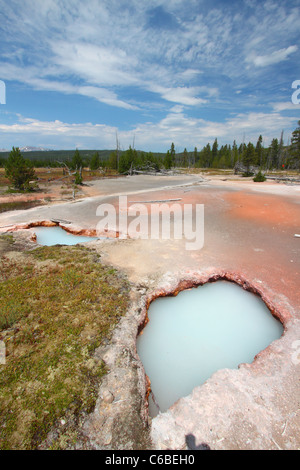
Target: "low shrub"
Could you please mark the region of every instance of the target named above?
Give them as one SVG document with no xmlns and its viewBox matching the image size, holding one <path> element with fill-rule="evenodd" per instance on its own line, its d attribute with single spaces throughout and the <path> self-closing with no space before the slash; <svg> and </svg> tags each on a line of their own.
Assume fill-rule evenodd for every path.
<svg viewBox="0 0 300 470">
<path fill-rule="evenodd" d="M 262 182 L 266 181 L 266 178 L 264 174 L 263 175 L 260 169 L 259 171 L 253 179 L 254 182 Z"/>
</svg>

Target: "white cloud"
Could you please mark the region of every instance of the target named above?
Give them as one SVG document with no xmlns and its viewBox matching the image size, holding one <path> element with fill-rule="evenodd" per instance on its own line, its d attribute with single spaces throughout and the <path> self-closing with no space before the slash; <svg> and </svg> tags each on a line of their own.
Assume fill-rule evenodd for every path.
<svg viewBox="0 0 300 470">
<path fill-rule="evenodd" d="M 133 72 L 137 64 L 137 60 L 131 56 L 128 56 L 124 50 L 110 47 L 104 47 L 88 43 L 81 43 L 73 44 L 69 42 L 52 42 L 52 48 L 54 55 L 53 62 L 61 66 L 62 72 L 76 75 L 78 77 L 85 78 L 88 82 L 102 86 L 126 85 L 138 85 L 138 80 Z"/>
<path fill-rule="evenodd" d="M 117 132 L 122 148 L 127 149 L 135 137 L 135 147 L 142 150 L 163 151 L 168 149 L 172 141 L 177 147 L 191 149 L 196 146 L 200 149 L 209 142 L 212 143 L 216 137 L 220 145 L 225 143 L 232 144 L 234 139 L 238 143 L 251 141 L 255 143 L 259 135 L 263 135 L 265 145 L 269 144 L 274 137 L 279 138 L 283 129 L 286 140 L 290 133 L 296 126 L 298 118 L 281 116 L 279 112 L 269 113 L 241 113 L 230 117 L 224 122 L 215 122 L 199 118 L 192 118 L 183 113 L 179 106 L 175 106 L 165 117 L 158 122 L 149 122 L 142 124 L 138 124 L 130 130 L 123 130 L 116 127 L 103 124 L 82 123 L 72 124 L 57 120 L 53 121 L 42 121 L 35 119 L 18 116 L 18 120 L 12 124 L 0 124 L 0 133 L 3 146 L 10 147 L 14 145 L 24 146 L 30 141 L 32 146 L 38 144 L 45 147 L 51 143 L 56 148 L 76 148 L 77 142 L 81 142 L 81 148 L 114 148 L 116 132 Z M 9 138 L 11 143 L 7 143 Z"/>
<path fill-rule="evenodd" d="M 75 85 L 67 81 L 61 81 L 38 77 L 38 70 L 34 67 L 24 69 L 14 65 L 5 63 L 0 63 L 0 76 L 7 80 L 19 81 L 28 85 L 36 90 L 56 91 L 57 92 L 67 94 L 78 94 L 92 98 L 109 105 L 126 109 L 133 110 L 140 109 L 136 106 L 118 98 L 117 94 L 109 89 L 97 86 L 83 86 Z M 45 70 L 44 74 L 48 74 Z"/>
<path fill-rule="evenodd" d="M 168 101 L 190 106 L 201 105 L 208 102 L 207 100 L 202 98 L 197 97 L 198 93 L 199 93 L 200 89 L 199 87 L 184 87 L 168 88 L 158 85 L 154 84 L 150 84 L 149 86 L 152 92 L 160 94 L 162 98 Z"/>
<path fill-rule="evenodd" d="M 100 2 L 92 1 L 87 5 L 75 0 L 65 3 L 62 7 L 56 0 L 47 0 L 40 6 L 27 0 L 20 4 L 16 15 L 18 1 L 12 0 L 12 6 L 7 11 L 6 24 L 15 24 L 22 47 L 18 49 L 18 59 L 14 63 L 17 80 L 23 81 L 29 73 L 30 79 L 25 83 L 46 89 L 67 92 L 66 81 L 70 84 L 75 92 L 81 90 L 72 86 L 80 80 L 87 89 L 92 86 L 112 91 L 117 97 L 103 101 L 116 106 L 125 107 L 124 101 L 126 101 L 128 109 L 132 109 L 129 101 L 121 98 L 122 87 L 136 87 L 140 89 L 157 93 L 158 97 L 168 101 L 193 106 L 201 105 L 216 94 L 216 87 L 212 86 L 205 90 L 202 79 L 203 73 L 196 62 L 204 63 L 208 60 L 212 63 L 215 53 L 224 51 L 222 40 L 227 41 L 227 26 L 230 22 L 230 16 L 222 17 L 222 29 L 218 21 L 221 12 L 216 11 L 205 18 L 201 15 L 189 15 L 183 1 L 165 2 L 150 2 L 152 7 L 161 5 L 166 11 L 175 14 L 180 26 L 176 32 L 166 29 L 153 31 L 146 28 L 147 14 L 150 6 L 136 1 L 121 8 L 119 2 L 113 0 Z M 14 43 L 15 37 L 7 26 L 7 35 Z M 96 92 L 94 98 L 102 100 L 102 91 Z M 195 7 L 198 2 L 191 1 L 191 7 Z M 48 79 L 44 83 L 38 82 L 42 78 Z M 58 82 L 63 82 L 60 88 Z"/>
<path fill-rule="evenodd" d="M 279 112 L 287 110 L 291 110 L 296 111 L 294 110 L 299 110 L 299 106 L 294 104 L 290 101 L 291 102 L 284 102 L 272 103 L 271 105 L 273 108 L 275 112 Z"/>
<path fill-rule="evenodd" d="M 29 142 L 33 145 L 46 147 L 50 147 L 62 149 L 83 148 L 113 148 L 115 144 L 115 139 L 117 128 L 103 124 L 82 123 L 72 124 L 57 120 L 53 121 L 44 121 L 18 116 L 18 121 L 10 125 L 0 123 L 0 133 L 2 142 L 6 148 L 11 148 L 13 145 L 21 147 L 25 145 Z"/>
<path fill-rule="evenodd" d="M 198 118 L 192 118 L 182 113 L 176 112 L 172 112 L 158 123 L 148 123 L 139 125 L 133 130 L 136 140 L 136 145 L 145 148 L 151 147 L 153 141 L 157 142 L 162 147 L 168 148 L 169 142 L 174 142 L 177 147 L 192 149 L 195 145 L 200 149 L 209 142 L 212 143 L 216 137 L 220 144 L 232 144 L 234 140 L 240 143 L 245 139 L 245 142 L 251 141 L 255 144 L 259 135 L 263 135 L 265 145 L 269 144 L 274 137 L 279 138 L 282 130 L 284 130 L 286 138 L 297 123 L 297 118 L 291 117 L 284 117 L 277 113 L 240 113 L 225 120 L 225 122 L 215 122 Z M 129 136 L 126 132 L 122 137 Z"/>
<path fill-rule="evenodd" d="M 80 87 L 74 87 L 76 93 L 86 96 L 95 98 L 99 101 L 109 105 L 130 110 L 136 110 L 140 109 L 136 106 L 119 99 L 115 93 L 109 90 L 102 88 L 90 86 L 84 86 Z"/>
<path fill-rule="evenodd" d="M 101 124 L 93 124 L 89 123 L 71 124 L 62 122 L 58 120 L 52 121 L 42 121 L 35 119 L 19 116 L 19 121 L 11 125 L 4 124 L 0 124 L 0 131 L 12 133 L 23 133 L 45 135 L 54 135 L 58 137 L 63 134 L 66 134 L 70 136 L 95 136 L 95 133 L 101 131 L 109 131 L 114 128 Z"/>
<path fill-rule="evenodd" d="M 184 109 L 184 106 L 180 105 L 176 105 L 172 107 L 170 111 L 173 113 L 182 113 Z"/>
<path fill-rule="evenodd" d="M 252 1 L 232 3 L 204 2 L 200 5 L 199 0 L 189 0 L 189 9 L 184 0 L 151 0 L 150 4 L 139 0 L 91 0 L 85 3 L 78 0 L 46 0 L 42 2 L 29 0 L 0 0 L 0 10 L 4 20 L 0 23 L 1 45 L 4 53 L 0 62 L 0 79 L 21 82 L 35 90 L 39 90 L 86 96 L 111 106 L 134 111 L 140 111 L 149 116 L 149 123 L 139 125 L 139 114 L 135 113 L 136 124 L 132 130 L 125 130 L 129 125 L 125 118 L 120 124 L 118 112 L 114 116 L 116 127 L 87 124 L 71 125 L 57 121 L 16 122 L 14 127 L 8 127 L 6 132 L 36 133 L 39 128 L 41 135 L 64 136 L 71 142 L 76 132 L 90 138 L 93 148 L 97 135 L 108 143 L 112 128 L 114 134 L 117 124 L 125 146 L 132 141 L 133 132 L 140 137 L 141 147 L 150 148 L 156 138 L 157 148 L 173 140 L 188 148 L 190 144 L 199 146 L 218 136 L 231 141 L 242 137 L 244 133 L 254 138 L 256 132 L 272 134 L 290 126 L 292 121 L 279 115 L 281 110 L 290 109 L 280 102 L 289 98 L 282 98 L 283 80 L 277 85 L 278 95 L 271 98 L 259 88 L 264 85 L 268 65 L 277 64 L 290 58 L 294 60 L 294 77 L 297 78 L 299 50 L 296 45 L 299 37 L 300 11 L 286 2 L 275 0 L 266 2 Z M 176 31 L 162 27 L 158 29 L 148 28 L 149 10 L 159 6 L 175 18 L 178 25 Z M 272 114 L 251 113 L 246 111 L 253 108 L 260 98 L 259 106 L 275 101 Z M 211 120 L 204 120 L 199 110 L 205 110 L 212 102 L 214 106 L 209 115 Z M 239 106 L 240 114 L 229 116 L 233 103 Z M 272 83 L 272 91 L 276 90 L 276 76 L 268 77 Z M 221 106 L 222 120 L 227 113 L 227 119 L 222 123 L 216 106 Z M 171 112 L 163 118 L 161 112 L 172 106 Z M 193 117 L 186 115 L 192 109 Z M 245 60 L 248 66 L 245 71 Z"/>
<path fill-rule="evenodd" d="M 184 80 L 188 80 L 193 79 L 199 75 L 204 73 L 204 72 L 199 70 L 193 69 L 187 69 L 180 73 L 179 72 L 179 76 L 183 78 Z"/>
<path fill-rule="evenodd" d="M 294 45 L 286 48 L 285 48 L 275 51 L 268 55 L 264 55 L 260 56 L 259 55 L 251 54 L 246 60 L 247 62 L 251 62 L 252 63 L 257 67 L 263 67 L 275 64 L 281 62 L 285 60 L 289 57 L 289 55 L 297 51 L 298 47 Z"/>
</svg>

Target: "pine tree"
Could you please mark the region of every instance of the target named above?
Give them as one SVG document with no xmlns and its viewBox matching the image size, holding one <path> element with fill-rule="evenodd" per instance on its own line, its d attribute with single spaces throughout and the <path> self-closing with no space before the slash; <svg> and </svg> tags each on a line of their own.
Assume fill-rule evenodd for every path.
<svg viewBox="0 0 300 470">
<path fill-rule="evenodd" d="M 249 176 L 251 175 L 250 166 L 254 164 L 255 160 L 255 150 L 254 145 L 250 142 L 249 142 L 244 153 L 243 159 L 243 163 L 246 167 L 246 171 L 245 176 Z"/>
<path fill-rule="evenodd" d="M 262 144 L 263 140 L 262 135 L 260 135 L 257 141 L 255 152 L 256 152 L 256 163 L 261 167 L 262 167 L 263 161 L 263 148 Z"/>
<path fill-rule="evenodd" d="M 31 182 L 32 181 L 37 179 L 33 165 L 29 160 L 24 159 L 18 147 L 17 148 L 13 147 L 8 158 L 6 162 L 5 169 L 5 173 L 6 177 L 10 180 L 14 188 L 18 190 L 22 190 L 28 191 L 33 189 Z"/>
<path fill-rule="evenodd" d="M 71 164 L 71 168 L 74 170 L 76 170 L 75 177 L 75 184 L 81 185 L 83 181 L 82 175 L 83 161 L 78 150 L 77 148 L 72 159 Z"/>
<path fill-rule="evenodd" d="M 129 149 L 124 153 L 120 156 L 119 163 L 119 172 L 122 173 L 126 173 L 131 170 L 133 165 L 137 162 L 137 154 L 136 150 L 129 146 Z"/>
<path fill-rule="evenodd" d="M 212 151 L 210 145 L 210 143 L 209 143 L 204 147 L 203 152 L 203 163 L 204 167 L 210 167 L 212 163 Z"/>
<path fill-rule="evenodd" d="M 300 170 L 300 119 L 298 122 L 298 127 L 293 131 L 292 135 L 290 148 L 291 162 L 291 166 Z"/>
<path fill-rule="evenodd" d="M 174 143 L 172 141 L 170 152 L 171 164 L 171 166 L 175 166 L 176 161 L 175 158 L 176 158 L 175 155 L 176 154 L 175 149 Z"/>
<path fill-rule="evenodd" d="M 231 152 L 231 167 L 234 168 L 236 163 L 237 163 L 238 159 L 238 150 L 237 145 L 235 140 L 234 140 Z"/>
<path fill-rule="evenodd" d="M 90 169 L 93 170 L 97 170 L 100 166 L 100 159 L 99 154 L 97 151 L 96 153 L 92 155 L 90 163 Z"/>
<path fill-rule="evenodd" d="M 166 156 L 164 160 L 164 163 L 165 169 L 171 169 L 172 165 L 172 160 L 170 152 L 170 150 L 168 150 Z"/>
<path fill-rule="evenodd" d="M 269 151 L 270 151 L 270 163 L 272 168 L 278 168 L 279 150 L 279 143 L 277 138 L 274 138 L 271 143 Z"/>
<path fill-rule="evenodd" d="M 198 160 L 198 154 L 197 147 L 194 148 L 193 157 L 193 161 L 192 163 L 194 167 L 195 167 Z"/>
<path fill-rule="evenodd" d="M 78 171 L 78 170 L 82 169 L 83 165 L 83 161 L 77 148 L 72 159 L 71 166 L 73 169 Z"/>
<path fill-rule="evenodd" d="M 117 151 L 114 151 L 110 153 L 108 165 L 111 169 L 118 170 L 118 158 Z"/>
<path fill-rule="evenodd" d="M 183 167 L 185 167 L 189 166 L 188 161 L 189 160 L 188 157 L 188 153 L 186 148 L 185 147 L 183 154 Z"/>
<path fill-rule="evenodd" d="M 218 155 L 218 145 L 217 138 L 216 138 L 213 144 L 212 149 L 212 159 L 215 160 Z"/>
</svg>

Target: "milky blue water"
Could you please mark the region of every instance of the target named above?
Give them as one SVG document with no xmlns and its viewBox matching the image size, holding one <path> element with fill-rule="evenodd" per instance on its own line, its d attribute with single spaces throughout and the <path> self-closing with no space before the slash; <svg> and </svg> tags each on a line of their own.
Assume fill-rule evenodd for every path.
<svg viewBox="0 0 300 470">
<path fill-rule="evenodd" d="M 67 232 L 59 226 L 49 227 L 44 227 L 36 227 L 35 231 L 37 239 L 37 243 L 41 245 L 52 246 L 57 244 L 66 245 L 74 245 L 78 243 L 84 243 L 99 239 L 96 237 L 91 237 L 75 235 L 71 234 Z"/>
<path fill-rule="evenodd" d="M 148 311 L 149 322 L 137 339 L 137 350 L 146 372 L 151 382 L 151 387 L 155 400 L 149 399 L 149 412 L 152 417 L 158 413 L 157 403 L 161 412 L 165 411 L 180 398 L 189 394 L 195 386 L 201 385 L 219 369 L 227 368 L 236 369 L 240 363 L 251 363 L 254 359 L 255 355 L 267 347 L 274 340 L 280 338 L 283 332 L 282 324 L 274 318 L 261 298 L 228 281 L 219 281 L 181 292 L 175 297 L 161 297 L 152 302 Z"/>
</svg>

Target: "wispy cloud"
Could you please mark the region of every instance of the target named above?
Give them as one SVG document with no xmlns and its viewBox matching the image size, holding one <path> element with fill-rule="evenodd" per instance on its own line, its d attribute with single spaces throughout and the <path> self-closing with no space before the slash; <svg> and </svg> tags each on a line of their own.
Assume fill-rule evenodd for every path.
<svg viewBox="0 0 300 470">
<path fill-rule="evenodd" d="M 75 74 L 75 76 L 85 79 L 89 82 L 107 86 L 132 85 L 138 85 L 138 80 L 133 72 L 138 65 L 137 60 L 133 57 L 128 55 L 125 50 L 118 48 L 100 46 L 89 43 L 81 43 L 73 44 L 69 42 L 53 42 L 52 49 L 54 55 L 52 59 L 55 64 L 60 66 L 63 73 Z"/>
<path fill-rule="evenodd" d="M 207 100 L 197 96 L 200 90 L 199 87 L 186 87 L 166 88 L 158 85 L 152 84 L 149 88 L 154 92 L 160 94 L 164 99 L 168 101 L 182 104 L 191 106 L 196 105 L 201 105 L 208 102 Z"/>
<path fill-rule="evenodd" d="M 18 120 L 12 124 L 6 124 L 0 123 L 0 132 L 4 133 L 8 139 L 10 135 L 14 140 L 14 145 L 22 147 L 24 142 L 37 142 L 41 145 L 51 148 L 69 149 L 76 148 L 113 148 L 116 134 L 117 128 L 103 124 L 81 123 L 80 124 L 68 123 L 57 120 L 53 121 L 41 121 L 36 119 L 26 118 L 22 116 L 18 116 Z M 6 148 L 9 148 L 5 141 Z M 59 146 L 56 145 L 59 141 Z"/>
<path fill-rule="evenodd" d="M 298 105 L 296 105 L 290 101 L 288 102 L 284 102 L 272 103 L 271 105 L 275 112 L 288 111 L 296 111 L 296 112 L 300 110 L 300 104 Z"/>
<path fill-rule="evenodd" d="M 239 143 L 251 141 L 255 143 L 259 135 L 263 132 L 264 144 L 269 145 L 272 139 L 277 136 L 279 138 L 282 131 L 286 131 L 296 126 L 298 118 L 294 117 L 283 117 L 279 112 L 238 114 L 228 118 L 223 122 L 190 117 L 184 113 L 183 107 L 176 104 L 164 118 L 157 122 L 148 122 L 134 126 L 129 130 L 121 130 L 116 127 L 103 124 L 82 123 L 78 124 L 63 122 L 59 120 L 51 121 L 45 121 L 24 117 L 19 115 L 14 123 L 10 124 L 0 123 L 0 133 L 4 132 L 7 138 L 12 135 L 25 142 L 38 137 L 40 142 L 47 142 L 48 145 L 53 146 L 57 139 L 63 144 L 61 148 L 74 148 L 78 146 L 82 148 L 114 148 L 117 131 L 122 148 L 128 148 L 134 137 L 136 148 L 158 151 L 166 151 L 170 146 L 170 142 L 175 142 L 177 146 L 180 145 L 179 151 L 185 147 L 191 151 L 196 145 L 199 149 L 209 142 L 213 142 L 215 138 L 219 138 L 219 144 L 223 141 L 232 144 L 234 139 Z M 18 141 L 15 145 L 21 145 Z"/>
<path fill-rule="evenodd" d="M 159 96 L 168 101 L 174 101 L 174 93 L 165 89 L 180 89 L 179 98 L 184 94 L 193 98 L 193 87 L 207 85 L 207 72 L 218 74 L 243 74 L 241 64 L 245 60 L 259 67 L 275 64 L 286 59 L 297 50 L 297 46 L 290 44 L 274 51 L 274 40 L 278 37 L 283 45 L 299 24 L 300 16 L 296 9 L 286 10 L 283 5 L 276 9 L 272 9 L 269 2 L 255 2 L 246 15 L 247 2 L 240 2 L 241 11 L 238 15 L 234 8 L 218 6 L 209 9 L 203 5 L 194 10 L 196 2 L 191 2 L 191 10 L 187 9 L 184 1 L 152 1 L 149 5 L 139 2 L 93 1 L 83 5 L 79 0 L 65 2 L 61 5 L 57 0 L 48 0 L 44 2 L 21 2 L 13 0 L 10 6 L 3 4 L 5 37 L 18 48 L 18 58 L 14 60 L 11 54 L 11 63 L 23 70 L 33 65 L 38 68 L 35 78 L 39 78 L 47 72 L 52 64 L 54 76 L 48 76 L 49 81 L 67 79 L 73 84 L 75 79 L 84 81 L 86 86 L 95 85 L 99 87 L 143 87 L 151 91 L 156 89 Z M 202 99 L 191 99 L 190 105 L 202 105 Z M 259 54 L 262 42 L 266 51 L 264 55 Z M 160 68 L 159 78 L 155 74 L 158 64 Z M 13 30 L 18 30 L 18 37 L 13 34 Z M 153 25 L 160 26 L 153 32 Z M 23 74 L 16 76 L 21 80 Z"/>
<path fill-rule="evenodd" d="M 262 132 L 265 145 L 269 145 L 274 136 L 279 138 L 282 130 L 288 131 L 297 124 L 297 117 L 282 117 L 279 112 L 265 113 L 241 113 L 227 118 L 224 122 L 218 121 L 212 121 L 199 118 L 192 118 L 182 112 L 175 112 L 173 111 L 158 123 L 148 123 L 138 126 L 133 131 L 136 138 L 136 142 L 150 146 L 151 142 L 150 136 L 156 135 L 156 140 L 160 141 L 161 145 L 167 146 L 172 141 L 177 142 L 182 148 L 186 147 L 191 150 L 195 146 L 200 148 L 209 142 L 212 143 L 216 137 L 219 139 L 219 143 L 224 142 L 232 144 L 234 139 L 241 144 L 244 139 L 247 142 L 251 141 L 255 143 Z"/>
<path fill-rule="evenodd" d="M 185 0 L 152 0 L 148 2 L 117 0 L 92 0 L 85 2 L 78 0 L 35 0 L 0 0 L 0 28 L 2 52 L 0 59 L 0 79 L 24 84 L 27 88 L 45 93 L 49 91 L 65 95 L 78 95 L 94 100 L 100 111 L 90 121 L 105 123 L 104 105 L 112 108 L 113 118 L 109 121 L 115 125 L 100 128 L 105 142 L 104 130 L 110 135 L 111 128 L 127 139 L 130 132 L 135 132 L 145 144 L 154 138 L 147 139 L 146 132 L 151 132 L 163 146 L 169 140 L 183 140 L 185 146 L 198 139 L 199 143 L 218 135 L 231 141 L 234 133 L 256 132 L 259 124 L 266 133 L 291 126 L 295 118 L 281 118 L 281 113 L 295 109 L 282 104 L 290 100 L 292 80 L 300 79 L 300 65 L 299 35 L 300 13 L 298 0 L 244 0 L 232 2 L 213 0 L 209 2 L 190 0 L 188 8 Z M 45 117 L 30 123 L 18 122 L 6 131 L 30 133 L 35 128 L 46 134 L 50 132 L 71 137 L 75 127 L 51 122 L 45 109 Z M 90 132 L 93 139 L 94 125 L 78 124 L 77 132 Z M 73 118 L 78 121 L 82 119 L 79 115 Z"/>
<path fill-rule="evenodd" d="M 254 54 L 247 58 L 246 61 L 252 63 L 257 67 L 263 67 L 271 65 L 276 64 L 285 60 L 288 59 L 289 55 L 297 51 L 298 49 L 297 45 L 294 45 L 275 51 L 268 55 L 256 55 Z"/>
<path fill-rule="evenodd" d="M 36 90 L 53 91 L 65 94 L 81 95 L 93 98 L 100 102 L 113 106 L 131 110 L 138 110 L 137 106 L 119 99 L 118 98 L 116 93 L 106 88 L 97 86 L 77 85 L 72 84 L 70 81 L 57 80 L 46 78 L 39 78 L 37 69 L 35 67 L 24 69 L 26 70 L 21 69 L 17 66 L 5 63 L 0 63 L 0 76 L 6 80 L 19 81 Z"/>
</svg>

